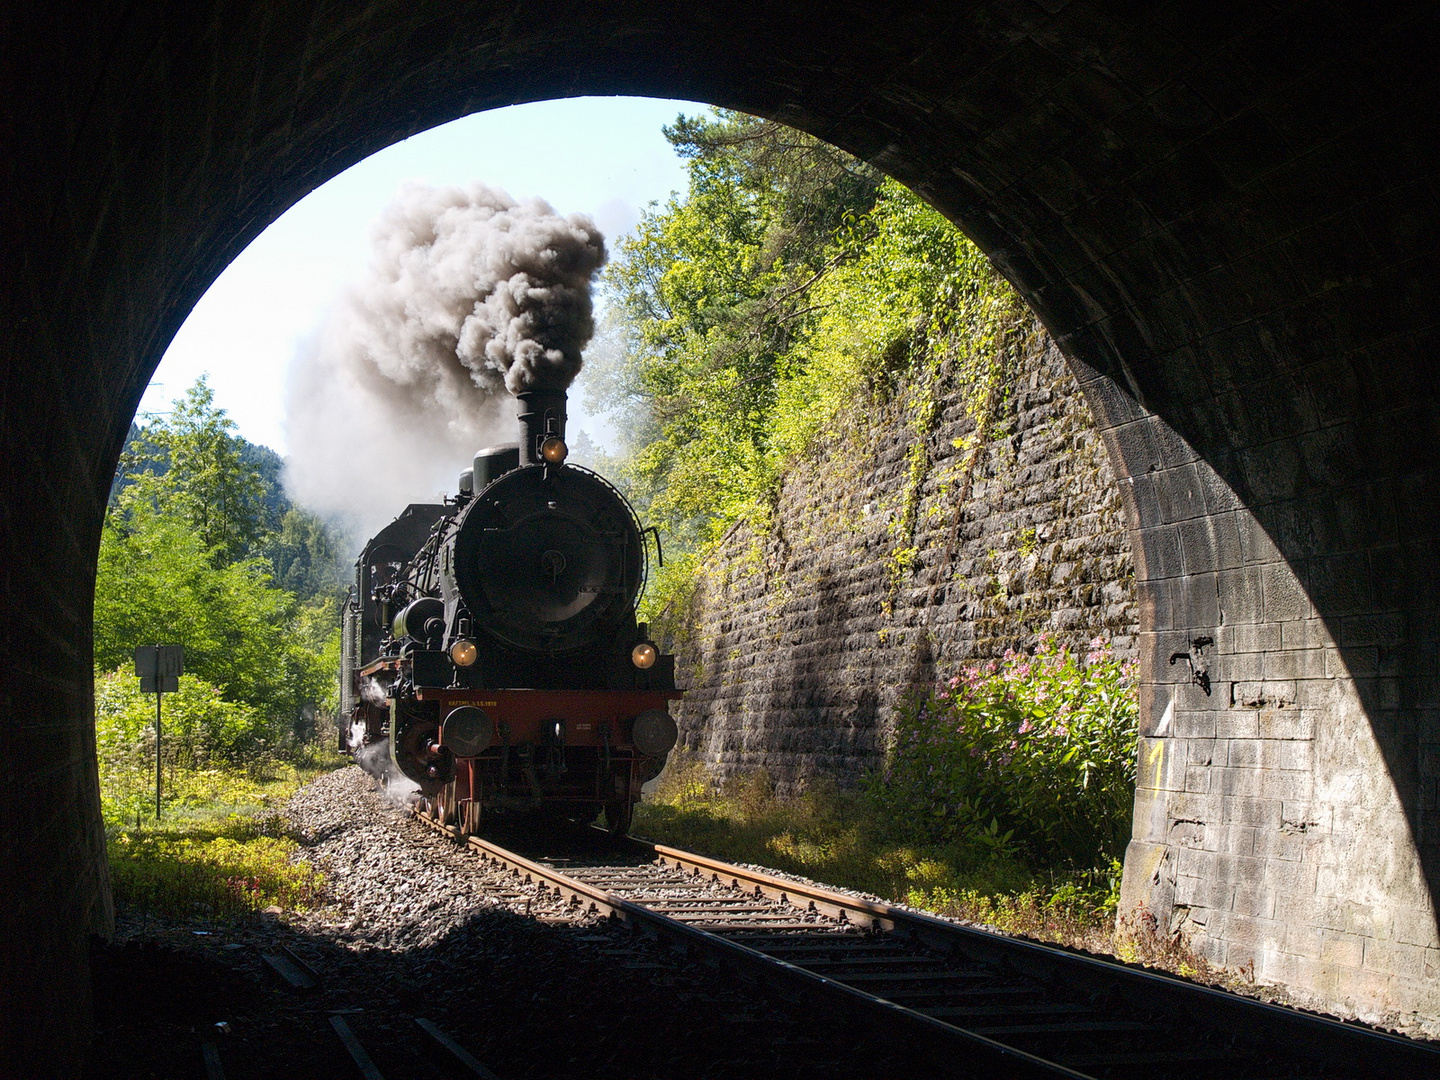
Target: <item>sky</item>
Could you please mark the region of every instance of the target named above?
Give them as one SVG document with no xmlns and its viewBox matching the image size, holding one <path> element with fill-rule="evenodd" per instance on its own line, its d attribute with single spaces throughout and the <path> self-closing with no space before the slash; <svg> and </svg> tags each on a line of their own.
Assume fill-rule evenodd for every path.
<svg viewBox="0 0 1440 1080">
<path fill-rule="evenodd" d="M 289 364 L 304 341 L 318 328 L 328 306 L 344 286 L 360 276 L 368 260 L 371 223 L 406 181 L 448 186 L 478 180 L 503 189 L 517 199 L 538 195 L 562 213 L 589 213 L 611 244 L 635 225 L 644 206 L 685 188 L 685 169 L 660 131 L 682 111 L 694 114 L 707 107 L 696 103 L 638 98 L 578 98 L 509 107 L 464 118 L 393 145 L 340 174 L 292 207 L 231 263 L 195 307 L 166 352 L 141 403 L 140 413 L 162 411 L 202 374 L 208 374 L 218 405 L 227 411 L 244 437 L 285 454 L 284 405 Z M 581 430 L 602 445 L 612 440 L 605 424 L 585 414 L 580 393 L 572 392 L 569 407 L 572 438 Z"/>
</svg>

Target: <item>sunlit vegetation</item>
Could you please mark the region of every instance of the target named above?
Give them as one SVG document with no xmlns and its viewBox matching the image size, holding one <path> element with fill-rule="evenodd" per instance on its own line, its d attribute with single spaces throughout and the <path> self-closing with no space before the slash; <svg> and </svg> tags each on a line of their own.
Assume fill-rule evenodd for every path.
<svg viewBox="0 0 1440 1080">
<path fill-rule="evenodd" d="M 254 768 L 307 756 L 324 717 L 333 711 L 336 687 L 341 539 L 328 526 L 285 502 L 278 490 L 278 467 L 267 478 L 255 460 L 261 450 L 240 439 L 202 378 L 166 413 L 136 430 L 121 464 L 101 540 L 95 598 L 95 642 L 97 725 L 104 785 L 110 798 L 118 798 L 143 759 L 154 754 L 154 697 L 142 698 L 133 671 L 133 650 L 141 644 L 182 644 L 186 660 L 179 693 L 167 697 L 164 744 L 167 770 Z M 304 587 L 298 594 L 275 584 L 281 574 Z"/>
<path fill-rule="evenodd" d="M 1086 934 L 1107 933 L 1113 922 L 1118 883 L 1112 865 L 1099 872 L 1042 869 L 1016 856 L 980 844 L 946 843 L 916 837 L 911 829 L 880 818 L 867 794 L 820 784 L 793 798 L 778 798 L 764 769 L 716 784 L 703 764 L 682 760 L 668 768 L 654 799 L 639 806 L 633 831 L 646 838 L 730 860 L 758 864 L 917 907 L 960 916 L 1048 940 L 1070 940 Z"/>
<path fill-rule="evenodd" d="M 689 192 L 651 210 L 633 233 L 621 241 L 603 281 L 612 312 L 591 358 L 591 406 L 611 411 L 628 440 L 612 466 L 643 513 L 663 529 L 674 554 L 702 550 L 741 518 L 764 530 L 785 471 L 800 455 L 864 426 L 875 405 L 905 393 L 919 429 L 932 422 L 936 405 L 927 389 L 941 380 L 963 386 L 976 416 L 991 406 L 1008 342 L 1030 326 L 1027 308 L 964 235 L 907 189 L 839 150 L 778 124 L 724 112 L 679 120 L 666 134 L 689 166 Z M 645 603 L 656 612 L 685 584 L 684 567 L 655 578 Z"/>
<path fill-rule="evenodd" d="M 172 792 L 160 823 L 135 806 L 139 824 L 126 818 L 132 804 L 107 802 L 107 848 L 116 900 L 166 917 L 210 921 L 232 919 L 275 906 L 284 910 L 305 909 L 317 901 L 322 884 L 321 876 L 300 857 L 300 846 L 287 832 L 280 810 L 287 798 L 318 771 L 279 767 L 259 779 L 229 770 L 180 770 L 171 775 Z"/>
<path fill-rule="evenodd" d="M 907 704 L 888 761 L 855 791 L 820 785 L 795 798 L 779 800 L 763 770 L 716 785 L 701 762 L 682 758 L 668 768 L 654 800 L 642 806 L 635 828 L 654 838 L 740 861 L 755 862 L 1046 940 L 1078 942 L 1111 937 L 1134 783 L 1135 703 L 1131 665 L 1118 660 L 1098 641 L 1083 663 L 1050 642 L 1032 656 L 1011 654 L 999 663 L 966 667 L 952 682 Z"/>
<path fill-rule="evenodd" d="M 966 665 L 945 684 L 910 699 L 900 710 L 886 768 L 871 780 L 870 795 L 877 816 L 909 829 L 916 839 L 1022 858 L 1032 864 L 1086 870 L 1121 857 L 1129 837 L 1134 793 L 1137 713 L 1133 663 L 1119 660 L 1102 640 L 1093 641 L 1083 659 L 1046 637 L 1032 655 L 1010 652 L 1001 661 Z"/>
<path fill-rule="evenodd" d="M 101 794 L 116 899 L 175 917 L 227 918 L 267 907 L 304 907 L 314 896 L 319 882 L 283 829 L 278 809 L 301 782 L 338 760 L 326 748 L 333 738 L 343 540 L 332 527 L 290 504 L 279 487 L 279 459 L 239 437 L 202 378 L 164 414 L 135 429 L 121 463 L 102 535 L 95 596 L 96 728 Z M 160 819 L 156 819 L 156 704 L 154 694 L 142 694 L 132 666 L 135 646 L 158 643 L 183 645 L 186 665 L 177 692 L 163 696 Z"/>
</svg>

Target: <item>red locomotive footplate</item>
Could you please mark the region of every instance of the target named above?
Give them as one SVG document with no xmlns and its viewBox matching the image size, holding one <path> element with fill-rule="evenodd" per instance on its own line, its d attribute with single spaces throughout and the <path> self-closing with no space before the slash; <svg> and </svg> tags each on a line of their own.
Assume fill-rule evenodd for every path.
<svg viewBox="0 0 1440 1080">
<path fill-rule="evenodd" d="M 564 742 L 571 746 L 603 745 L 602 730 L 608 729 L 609 740 L 613 745 L 623 738 L 619 722 L 631 720 L 645 710 L 666 708 L 669 701 L 683 698 L 683 691 L 591 691 L 491 690 L 447 688 L 421 688 L 415 693 L 418 700 L 439 702 L 442 716 L 453 706 L 469 705 L 485 710 L 496 724 L 507 723 L 514 741 L 528 741 L 539 733 L 542 724 L 565 721 Z"/>
</svg>

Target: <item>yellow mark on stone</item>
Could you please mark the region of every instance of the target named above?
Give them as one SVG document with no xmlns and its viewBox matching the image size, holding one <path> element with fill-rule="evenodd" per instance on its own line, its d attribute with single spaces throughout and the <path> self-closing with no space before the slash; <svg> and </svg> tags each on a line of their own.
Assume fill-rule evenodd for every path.
<svg viewBox="0 0 1440 1080">
<path fill-rule="evenodd" d="M 1159 739 L 1150 739 L 1151 747 L 1147 760 L 1147 765 L 1153 768 L 1151 787 L 1159 790 L 1163 771 L 1165 744 L 1165 740 Z"/>
</svg>

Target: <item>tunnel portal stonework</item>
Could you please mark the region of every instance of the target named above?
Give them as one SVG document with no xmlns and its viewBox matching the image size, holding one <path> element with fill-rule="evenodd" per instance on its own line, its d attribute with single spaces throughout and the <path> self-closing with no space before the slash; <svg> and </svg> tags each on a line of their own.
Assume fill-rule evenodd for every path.
<svg viewBox="0 0 1440 1080">
<path fill-rule="evenodd" d="M 1440 199 L 1433 168 L 1440 75 L 1432 56 L 1440 25 L 1436 3 L 1160 3 L 1137 9 L 1085 0 L 759 6 L 719 0 L 687 4 L 337 3 L 330 0 L 10 5 L 3 26 L 3 178 L 0 582 L 5 604 L 0 729 L 4 996 L 0 1059 L 26 1062 L 32 1075 L 77 1073 L 87 1030 L 86 934 L 106 928 L 109 897 L 99 819 L 91 710 L 91 591 L 106 493 L 134 407 L 166 346 L 202 292 L 249 241 L 304 194 L 370 153 L 428 127 L 481 109 L 552 97 L 623 93 L 705 100 L 789 122 L 886 169 L 962 226 L 1008 277 L 1055 338 L 1095 414 L 1129 518 L 1141 628 L 1142 780 L 1125 896 L 1163 921 L 1202 927 L 1211 955 L 1366 1015 L 1437 1015 L 1434 895 L 1440 880 L 1440 619 L 1437 393 L 1440 296 Z M 1201 650 L 1209 694 L 1172 655 Z"/>
<path fill-rule="evenodd" d="M 1416 769 L 1420 761 L 1397 762 L 1389 736 L 1412 723 L 1401 706 L 1398 651 L 1404 615 L 1378 612 L 1351 559 L 1331 556 L 1300 564 L 1287 562 L 1272 536 L 1289 529 L 1375 532 L 1395 545 L 1381 558 L 1410 558 L 1396 529 L 1405 512 L 1378 498 L 1369 520 L 1303 519 L 1291 505 L 1252 511 L 1166 424 L 1125 405 L 1122 415 L 1102 413 L 1104 434 L 1119 453 L 1132 453 L 1122 485 L 1140 521 L 1135 556 L 1142 625 L 1141 722 L 1134 832 L 1126 857 L 1120 910 L 1154 920 L 1158 930 L 1184 934 L 1214 963 L 1290 989 L 1295 1000 L 1329 1011 L 1440 1035 L 1440 963 L 1432 889 L 1415 850 L 1427 821 L 1406 805 L 1395 771 Z M 1091 401 L 1116 402 L 1107 392 Z"/>
<path fill-rule="evenodd" d="M 677 653 L 677 677 L 687 693 L 677 713 L 681 746 L 721 778 L 763 767 L 784 796 L 822 779 L 848 787 L 880 763 L 902 697 L 953 675 L 962 664 L 1000 659 L 1007 650 L 1032 651 L 1046 634 L 1083 656 L 1093 638 L 1104 638 L 1122 658 L 1134 658 L 1138 644 L 1133 569 L 1123 505 L 1102 441 L 1064 357 L 1038 324 L 1009 359 L 989 417 L 971 416 L 976 391 L 957 372 L 904 385 L 892 398 L 866 406 L 864 428 L 831 438 L 788 469 L 766 528 L 739 522 L 702 561 L 693 579 L 654 626 L 661 642 Z M 915 413 L 936 402 L 935 421 L 916 432 Z"/>
</svg>

